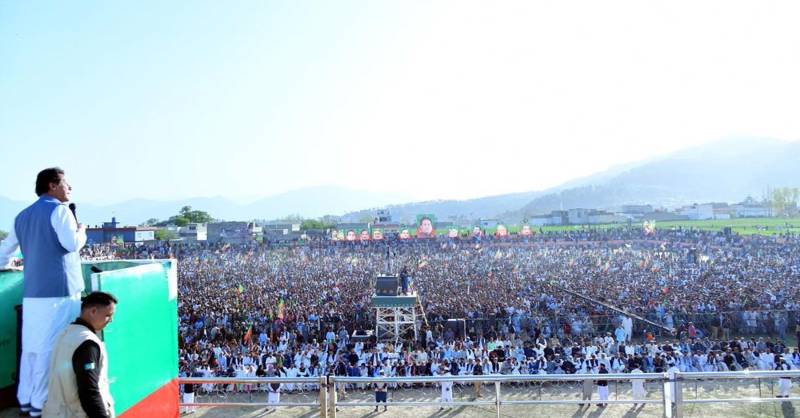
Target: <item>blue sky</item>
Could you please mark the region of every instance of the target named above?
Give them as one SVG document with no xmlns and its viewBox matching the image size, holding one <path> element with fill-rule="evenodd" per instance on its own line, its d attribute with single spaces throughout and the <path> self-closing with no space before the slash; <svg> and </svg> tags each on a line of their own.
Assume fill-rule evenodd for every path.
<svg viewBox="0 0 800 418">
<path fill-rule="evenodd" d="M 329 2 L 197 2 L 0 2 L 0 146 L 0 196 L 30 201 L 36 172 L 45 166 L 62 165 L 75 187 L 75 199 L 105 204 L 133 198 L 169 199 L 197 196 L 264 196 L 302 187 L 333 184 L 352 188 L 395 193 L 415 199 L 460 198 L 544 188 L 618 164 L 639 160 L 731 135 L 751 135 L 800 140 L 800 118 L 796 118 L 800 84 L 800 34 L 793 20 L 800 12 L 797 2 L 575 2 Z"/>
</svg>

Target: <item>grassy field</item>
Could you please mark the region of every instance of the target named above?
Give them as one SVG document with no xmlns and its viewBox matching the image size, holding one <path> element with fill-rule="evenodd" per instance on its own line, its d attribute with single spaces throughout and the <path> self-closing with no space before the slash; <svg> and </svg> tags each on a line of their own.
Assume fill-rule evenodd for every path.
<svg viewBox="0 0 800 418">
<path fill-rule="evenodd" d="M 729 226 L 733 232 L 746 235 L 753 234 L 772 235 L 789 233 L 800 234 L 800 218 L 738 218 L 736 219 L 723 220 L 673 221 L 656 222 L 656 229 L 691 228 L 702 230 L 720 231 Z M 623 227 L 628 226 L 625 224 L 601 224 L 603 225 L 581 226 L 551 226 L 541 228 L 545 231 L 559 231 L 578 230 L 586 228 L 605 229 Z M 640 223 L 635 223 L 634 226 L 641 227 Z"/>
<path fill-rule="evenodd" d="M 680 226 L 708 230 L 721 230 L 726 227 L 731 227 L 732 231 L 742 234 L 758 234 L 769 235 L 791 233 L 800 234 L 800 218 L 740 218 L 742 219 L 719 220 L 694 221 L 674 222 L 664 222 L 655 226 L 665 228 L 672 228 Z"/>
<path fill-rule="evenodd" d="M 698 220 L 670 221 L 656 222 L 656 229 L 691 228 L 702 230 L 721 231 L 729 226 L 733 232 L 745 235 L 755 234 L 770 235 L 791 233 L 800 235 L 800 218 L 741 218 L 725 220 Z M 541 230 L 545 232 L 577 231 L 587 229 L 601 229 L 624 228 L 628 226 L 625 222 L 616 224 L 574 225 L 542 226 Z M 519 233 L 520 225 L 506 225 L 509 233 L 514 234 Z M 469 235 L 472 229 L 458 229 L 461 236 Z M 486 228 L 484 232 L 489 235 L 494 234 L 496 228 Z M 633 222 L 630 227 L 642 228 L 642 222 Z M 537 226 L 531 226 L 532 231 L 538 233 L 541 228 Z M 447 230 L 438 230 L 438 234 L 443 235 L 447 234 Z"/>
</svg>

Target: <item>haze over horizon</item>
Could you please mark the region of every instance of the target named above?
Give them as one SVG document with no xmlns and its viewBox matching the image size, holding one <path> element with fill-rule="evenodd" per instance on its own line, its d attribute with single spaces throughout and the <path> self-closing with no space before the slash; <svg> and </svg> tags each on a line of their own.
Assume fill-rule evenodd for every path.
<svg viewBox="0 0 800 418">
<path fill-rule="evenodd" d="M 768 8 L 756 3 L 722 1 L 651 4 L 634 1 L 575 4 L 516 2 L 488 5 L 477 2 L 410 3 L 312 2 L 216 4 L 212 2 L 112 4 L 97 2 L 77 4 L 4 2 L 0 8 L 0 141 L 6 151 L 0 157 L 0 196 L 30 202 L 35 174 L 45 166 L 62 166 L 75 186 L 74 199 L 103 205 L 134 199 L 172 200 L 204 196 L 222 196 L 241 201 L 324 184 L 384 193 L 409 201 L 468 198 L 545 189 L 616 166 L 649 159 L 724 138 L 745 136 L 799 141 L 800 121 L 796 116 L 796 99 L 800 94 L 800 33 L 794 27 L 800 4 L 786 0 Z"/>
</svg>

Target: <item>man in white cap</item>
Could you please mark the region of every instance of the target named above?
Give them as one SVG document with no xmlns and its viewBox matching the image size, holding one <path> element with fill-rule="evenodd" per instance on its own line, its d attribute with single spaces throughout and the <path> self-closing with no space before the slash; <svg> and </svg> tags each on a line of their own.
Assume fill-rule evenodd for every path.
<svg viewBox="0 0 800 418">
<path fill-rule="evenodd" d="M 281 384 L 277 382 L 267 383 L 267 404 L 274 405 L 280 403 L 280 398 Z M 268 378 L 278 378 L 277 374 L 274 369 L 270 367 L 270 369 L 267 373 Z"/>
<path fill-rule="evenodd" d="M 778 388 L 779 390 L 778 398 L 788 398 L 790 395 L 792 382 L 791 381 L 791 377 L 787 376 L 783 376 L 779 378 Z M 791 366 L 781 357 L 777 357 L 775 370 L 779 370 L 782 371 L 791 369 Z"/>
<path fill-rule="evenodd" d="M 597 403 L 599 407 L 603 407 L 607 406 L 607 403 L 603 402 L 608 400 L 608 380 L 597 380 L 598 393 L 598 397 L 601 402 Z M 604 363 L 600 363 L 599 367 L 598 374 L 609 374 L 609 372 L 606 368 Z"/>
<path fill-rule="evenodd" d="M 671 362 L 667 364 L 669 367 L 667 371 L 669 379 L 669 390 L 667 394 L 669 395 L 672 403 L 674 405 L 676 401 L 677 390 L 675 380 L 676 382 L 676 375 L 680 372 L 678 367 L 673 363 Z"/>
</svg>

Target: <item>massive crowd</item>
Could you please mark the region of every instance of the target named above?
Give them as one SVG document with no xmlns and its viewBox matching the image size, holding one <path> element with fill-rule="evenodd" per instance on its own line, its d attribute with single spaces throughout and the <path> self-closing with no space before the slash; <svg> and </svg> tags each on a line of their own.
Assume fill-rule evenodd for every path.
<svg viewBox="0 0 800 418">
<path fill-rule="evenodd" d="M 326 242 L 276 248 L 261 244 L 235 245 L 166 244 L 155 246 L 88 246 L 82 256 L 93 259 L 177 257 L 179 278 L 180 356 L 183 368 L 207 375 L 252 376 L 316 376 L 328 374 L 409 376 L 413 375 L 493 373 L 593 373 L 602 365 L 611 372 L 680 370 L 697 371 L 800 368 L 800 353 L 786 346 L 793 333 L 800 337 L 800 236 L 744 236 L 684 229 L 661 230 L 649 235 L 631 228 L 536 234 L 533 238 L 392 240 L 360 243 Z M 375 278 L 386 271 L 408 271 L 428 319 L 420 322 L 420 334 L 389 343 L 354 336 L 375 327 L 370 308 Z M 664 326 L 660 328 L 609 309 L 576 294 L 585 295 Z M 454 318 L 465 319 L 461 327 L 449 326 Z"/>
</svg>

